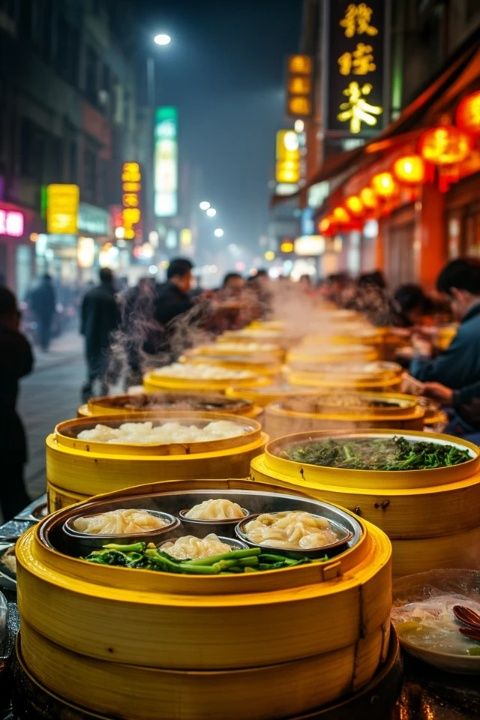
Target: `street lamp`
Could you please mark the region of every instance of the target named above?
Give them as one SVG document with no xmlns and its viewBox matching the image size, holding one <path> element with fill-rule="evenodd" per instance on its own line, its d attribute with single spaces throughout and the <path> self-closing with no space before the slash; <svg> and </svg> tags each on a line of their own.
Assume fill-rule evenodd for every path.
<svg viewBox="0 0 480 720">
<path fill-rule="evenodd" d="M 214 236 L 218 238 L 220 238 L 224 236 L 224 232 L 223 228 L 216 228 L 214 231 Z"/>
<path fill-rule="evenodd" d="M 170 35 L 166 33 L 159 33 L 155 35 L 153 39 L 154 43 L 160 46 L 167 46 L 171 44 L 172 39 Z"/>
<path fill-rule="evenodd" d="M 211 207 L 209 207 L 206 211 L 206 215 L 211 218 L 216 216 L 217 212 L 215 208 Z"/>
<path fill-rule="evenodd" d="M 207 211 L 211 206 L 210 202 L 206 201 L 201 201 L 199 204 L 199 208 L 203 211 Z"/>
</svg>

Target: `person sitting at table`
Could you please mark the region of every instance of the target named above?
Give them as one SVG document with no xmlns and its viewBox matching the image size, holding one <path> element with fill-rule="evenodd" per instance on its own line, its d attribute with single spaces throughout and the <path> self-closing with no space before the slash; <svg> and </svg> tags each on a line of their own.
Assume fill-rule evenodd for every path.
<svg viewBox="0 0 480 720">
<path fill-rule="evenodd" d="M 478 444 L 480 441 L 480 380 L 460 389 L 455 390 L 440 383 L 434 382 L 423 383 L 422 394 L 439 402 L 446 408 L 451 408 L 453 415 L 445 431 L 457 435 L 464 437 L 468 437 Z"/>
<path fill-rule="evenodd" d="M 480 260 L 473 258 L 459 258 L 448 263 L 439 274 L 437 281 L 437 290 L 448 297 L 453 314 L 460 322 L 458 332 L 447 350 L 440 352 L 435 358 L 432 343 L 423 337 L 412 335 L 412 343 L 416 354 L 410 365 L 409 372 L 415 378 L 423 382 L 437 382 L 456 390 L 480 380 Z"/>
</svg>

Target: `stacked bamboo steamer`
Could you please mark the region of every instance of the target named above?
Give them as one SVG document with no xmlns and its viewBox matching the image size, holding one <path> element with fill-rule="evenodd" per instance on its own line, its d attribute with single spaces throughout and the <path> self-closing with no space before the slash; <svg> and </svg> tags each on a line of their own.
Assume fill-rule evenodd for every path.
<svg viewBox="0 0 480 720">
<path fill-rule="evenodd" d="M 54 432 L 46 438 L 46 467 L 48 500 L 50 512 L 59 509 L 101 493 L 160 480 L 190 479 L 200 477 L 244 477 L 248 475 L 251 458 L 263 451 L 267 437 L 261 430 L 260 424 L 252 418 L 214 413 L 165 411 L 153 417 L 150 413 L 140 413 L 134 417 L 122 415 L 110 415 L 71 419 L 57 425 Z M 99 424 L 116 427 L 125 422 L 137 422 L 154 421 L 173 422 L 202 426 L 209 422 L 228 421 L 238 425 L 243 433 L 226 439 L 189 443 L 174 443 L 162 445 L 142 444 L 112 444 L 78 439 L 78 434 Z"/>
<path fill-rule="evenodd" d="M 163 391 L 174 392 L 225 393 L 226 389 L 234 384 L 244 388 L 258 387 L 269 384 L 272 380 L 267 376 L 262 376 L 252 370 L 237 370 L 204 364 L 186 363 L 182 367 L 181 374 L 177 365 L 169 375 L 169 366 L 148 372 L 144 377 L 144 387 L 147 392 L 156 392 Z"/>
<path fill-rule="evenodd" d="M 418 399 L 414 396 L 397 393 L 354 393 L 346 391 L 340 394 L 341 402 L 337 402 L 339 393 L 303 394 L 292 395 L 265 407 L 264 428 L 270 438 L 274 439 L 288 434 L 313 430 L 328 430 L 334 427 L 339 430 L 352 430 L 366 428 L 422 429 L 426 409 L 418 403 Z"/>
<path fill-rule="evenodd" d="M 390 541 L 380 530 L 363 521 L 361 538 L 352 548 L 326 562 L 261 573 L 202 577 L 93 565 L 55 550 L 55 534 L 71 512 L 64 509 L 22 536 L 17 544 L 19 609 L 21 616 L 21 653 L 28 670 L 48 690 L 91 711 L 132 720 L 203 720 L 207 717 L 213 720 L 280 720 L 337 700 L 366 685 L 375 675 L 387 655 L 391 598 Z M 252 482 L 221 480 L 165 483 L 128 489 L 102 497 L 131 499 L 138 496 L 212 488 L 223 490 L 252 489 Z M 280 488 L 261 488 L 277 493 Z"/>
<path fill-rule="evenodd" d="M 289 368 L 286 372 L 286 379 L 289 384 L 294 385 L 332 389 L 332 387 L 370 391 L 397 391 L 401 385 L 403 370 L 399 364 L 388 362 L 375 362 L 360 364 L 344 362 L 346 363 L 319 363 L 299 368 Z"/>
<path fill-rule="evenodd" d="M 268 443 L 263 454 L 252 460 L 251 469 L 252 479 L 258 482 L 276 483 L 289 489 L 298 488 L 314 497 L 344 506 L 381 528 L 391 538 L 393 549 L 393 573 L 397 576 L 412 574 L 438 567 L 468 567 L 478 564 L 478 544 L 480 540 L 480 527 L 478 521 L 480 514 L 480 459 L 478 447 L 462 439 L 446 435 L 429 433 L 427 437 L 411 431 L 401 431 L 402 436 L 453 444 L 470 451 L 472 459 L 455 466 L 427 470 L 391 471 L 354 470 L 317 466 L 293 462 L 285 457 L 284 448 L 293 442 L 331 436 L 331 432 L 314 431 L 282 437 Z M 336 438 L 362 436 L 393 437 L 394 430 L 376 430 L 353 433 L 333 433 Z"/>
<path fill-rule="evenodd" d="M 230 399 L 221 394 L 187 393 L 141 393 L 94 397 L 78 408 L 77 413 L 78 417 L 89 417 L 99 415 L 114 415 L 123 414 L 133 418 L 140 413 L 147 413 L 156 416 L 166 411 L 183 411 L 184 410 L 218 412 L 256 418 L 262 411 L 260 407 L 254 405 L 251 401 L 242 399 Z"/>
</svg>

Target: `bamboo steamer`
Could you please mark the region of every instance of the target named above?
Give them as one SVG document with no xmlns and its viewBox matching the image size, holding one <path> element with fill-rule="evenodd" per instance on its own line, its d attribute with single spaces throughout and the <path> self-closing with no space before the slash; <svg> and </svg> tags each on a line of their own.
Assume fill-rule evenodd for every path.
<svg viewBox="0 0 480 720">
<path fill-rule="evenodd" d="M 402 430 L 402 436 L 453 443 L 471 451 L 472 459 L 460 465 L 429 470 L 403 471 L 366 471 L 324 467 L 297 463 L 280 456 L 287 443 L 333 435 L 342 437 L 341 433 L 314 432 L 285 436 L 267 444 L 265 453 L 252 460 L 251 471 L 252 479 L 259 482 L 276 483 L 287 488 L 299 488 L 314 497 L 346 507 L 378 526 L 391 538 L 393 547 L 393 575 L 408 574 L 432 567 L 463 567 L 479 561 L 472 551 L 472 541 L 478 541 L 478 518 L 480 514 L 480 458 L 477 446 L 456 437 L 432 433 L 427 436 Z M 393 436 L 392 430 L 376 430 L 343 434 L 349 437 L 362 435 Z"/>
<path fill-rule="evenodd" d="M 262 387 L 245 389 L 234 386 L 227 388 L 225 396 L 236 399 L 242 398 L 250 401 L 256 406 L 264 408 L 271 403 L 291 397 L 310 397 L 318 395 L 318 389 L 291 385 L 285 382 L 271 383 Z"/>
<path fill-rule="evenodd" d="M 199 357 L 239 355 L 254 359 L 253 358 L 260 355 L 266 362 L 283 362 L 285 352 L 282 347 L 275 343 L 259 343 L 231 342 L 223 341 L 202 345 L 187 351 L 185 356 L 190 357 L 201 356 Z"/>
<path fill-rule="evenodd" d="M 391 598 L 390 542 L 380 530 L 360 520 L 364 532 L 356 545 L 325 563 L 293 567 L 286 570 L 252 574 L 197 577 L 92 565 L 56 550 L 52 543 L 59 528 L 72 511 L 62 510 L 21 537 L 17 546 L 19 606 L 22 620 L 22 653 L 28 669 L 47 689 L 91 710 L 119 717 L 147 720 L 160 717 L 189 720 L 237 718 L 269 719 L 285 718 L 337 699 L 369 683 L 387 655 Z M 249 490 L 256 486 L 246 480 L 211 480 L 154 484 L 113 493 L 104 498 L 129 498 L 187 492 L 194 489 Z"/>
<path fill-rule="evenodd" d="M 399 643 L 395 633 L 392 628 L 387 658 L 385 662 L 369 683 L 345 699 L 314 710 L 306 714 L 296 715 L 288 720 L 351 720 L 352 716 L 359 720 L 383 720 L 393 707 L 401 684 L 401 669 Z M 13 705 L 15 717 L 38 717 L 47 720 L 53 717 L 71 720 L 112 720 L 112 718 L 87 711 L 84 707 L 77 706 L 62 699 L 58 694 L 54 694 L 39 683 L 26 668 L 21 649 L 20 635 L 17 641 L 13 694 Z"/>
<path fill-rule="evenodd" d="M 154 370 L 145 374 L 143 384 L 146 392 L 155 392 L 164 391 L 175 392 L 224 393 L 228 387 L 234 384 L 237 386 L 246 388 L 253 387 L 260 387 L 264 385 L 269 384 L 270 380 L 268 376 L 260 376 L 252 371 L 250 374 L 243 370 L 245 377 L 232 377 L 231 370 L 228 370 L 223 378 L 213 379 L 178 377 L 163 375 L 158 375 Z"/>
<path fill-rule="evenodd" d="M 255 406 L 251 401 L 238 398 L 238 403 L 230 402 L 221 394 L 208 395 L 201 393 L 196 394 L 188 393 L 138 393 L 133 395 L 127 394 L 97 397 L 93 397 L 86 403 L 80 406 L 77 411 L 77 417 L 89 417 L 97 415 L 116 415 L 120 413 L 130 416 L 135 416 L 141 413 L 147 413 L 157 417 L 159 413 L 174 411 L 185 411 L 185 405 L 191 404 L 191 411 L 217 412 L 255 418 L 263 412 L 259 406 Z M 210 404 L 212 409 L 207 409 Z"/>
<path fill-rule="evenodd" d="M 282 366 L 278 358 L 269 358 L 268 355 L 261 354 L 251 357 L 244 355 L 225 354 L 217 356 L 211 355 L 186 355 L 179 360 L 194 364 L 208 364 L 233 370 L 248 371 L 259 374 L 263 376 L 270 376 L 280 374 Z"/>
<path fill-rule="evenodd" d="M 343 394 L 344 403 L 335 405 L 332 399 L 333 395 L 292 396 L 267 406 L 265 410 L 264 428 L 272 439 L 292 433 L 314 430 L 328 430 L 335 429 L 352 430 L 369 428 L 422 429 L 426 410 L 419 405 L 416 397 L 397 393 L 382 393 L 376 394 L 356 393 L 351 395 L 351 406 L 348 402 L 348 395 Z M 389 401 L 393 403 L 391 407 L 373 407 L 372 403 L 384 403 Z"/>
<path fill-rule="evenodd" d="M 165 412 L 156 416 L 158 420 L 199 424 L 220 420 L 234 422 L 247 429 L 245 434 L 226 439 L 194 443 L 181 443 L 161 445 L 120 445 L 80 440 L 77 436 L 80 431 L 91 428 L 97 423 L 115 426 L 132 420 L 131 416 L 111 415 L 72 419 L 59 424 L 46 440 L 46 462 L 47 490 L 50 509 L 58 509 L 97 494 L 160 479 L 170 480 L 179 478 L 222 477 L 227 474 L 233 477 L 243 477 L 248 474 L 251 459 L 262 451 L 267 438 L 258 422 L 253 419 L 240 416 L 197 412 Z M 139 414 L 135 417 L 135 421 L 153 420 L 151 414 Z"/>
<path fill-rule="evenodd" d="M 332 388 L 332 387 L 374 391 L 398 390 L 401 384 L 403 369 L 395 363 L 383 362 L 373 362 L 364 366 L 353 363 L 321 364 L 306 366 L 301 369 L 286 368 L 286 379 L 289 384 L 311 387 Z"/>
<path fill-rule="evenodd" d="M 321 345 L 302 345 L 296 349 L 288 351 L 286 361 L 288 366 L 293 368 L 299 365 L 322 363 L 341 362 L 349 361 L 354 362 L 368 362 L 377 360 L 379 356 L 377 349 L 367 345 L 356 344 L 348 345 L 329 345 L 328 340 Z"/>
</svg>

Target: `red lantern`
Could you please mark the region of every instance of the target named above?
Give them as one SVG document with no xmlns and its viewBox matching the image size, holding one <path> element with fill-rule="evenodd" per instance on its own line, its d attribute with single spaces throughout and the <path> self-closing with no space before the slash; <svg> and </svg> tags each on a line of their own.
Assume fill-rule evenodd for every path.
<svg viewBox="0 0 480 720">
<path fill-rule="evenodd" d="M 398 187 L 393 176 L 390 172 L 382 172 L 373 176 L 371 182 L 373 189 L 378 196 L 384 199 L 389 199 L 398 191 Z"/>
<path fill-rule="evenodd" d="M 465 133 L 452 125 L 446 125 L 433 128 L 428 130 L 421 135 L 419 141 L 419 149 L 420 153 L 425 160 L 439 166 L 450 165 L 461 162 L 466 159 L 471 149 L 472 144 L 469 136 Z"/>
<path fill-rule="evenodd" d="M 378 205 L 378 201 L 377 197 L 375 193 L 371 187 L 367 186 L 361 190 L 359 194 L 362 204 L 363 202 L 364 207 L 370 210 L 374 210 Z"/>
<path fill-rule="evenodd" d="M 479 90 L 463 98 L 458 106 L 456 113 L 456 125 L 462 130 L 473 135 L 480 135 L 480 90 Z"/>
<path fill-rule="evenodd" d="M 393 174 L 398 181 L 406 185 L 416 185 L 424 182 L 426 174 L 424 161 L 422 157 L 418 155 L 408 155 L 400 157 L 396 160 L 393 166 Z"/>
<path fill-rule="evenodd" d="M 334 221 L 340 224 L 347 225 L 350 221 L 350 216 L 348 212 L 341 206 L 336 206 L 332 212 L 332 214 Z"/>
<path fill-rule="evenodd" d="M 346 198 L 345 203 L 347 210 L 355 217 L 360 217 L 364 212 L 364 205 L 359 197 L 355 195 L 353 195 Z"/>
</svg>

